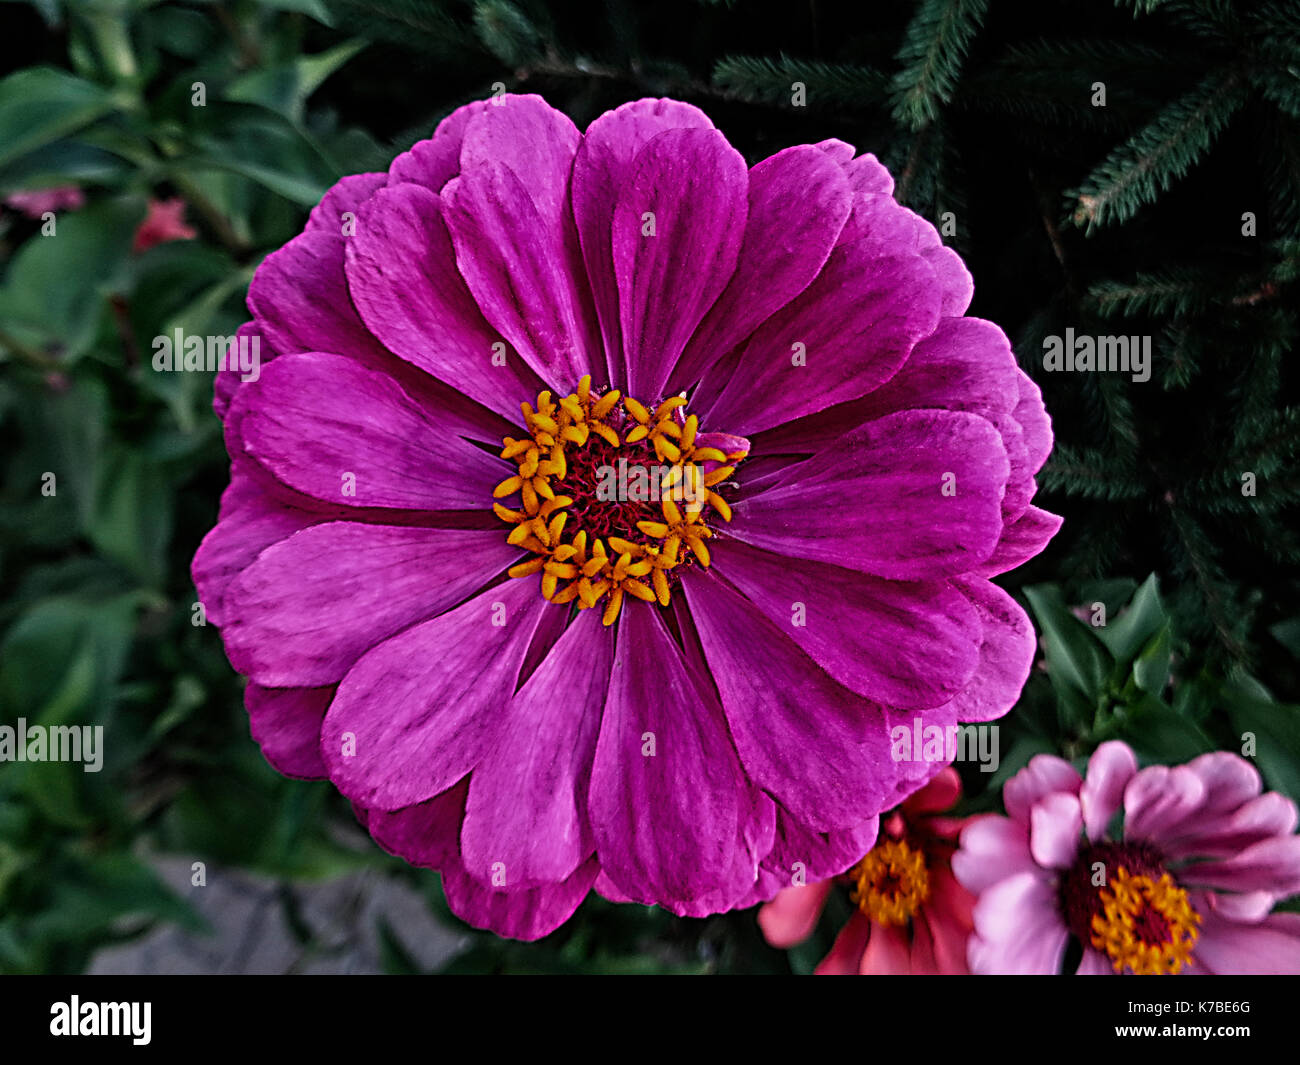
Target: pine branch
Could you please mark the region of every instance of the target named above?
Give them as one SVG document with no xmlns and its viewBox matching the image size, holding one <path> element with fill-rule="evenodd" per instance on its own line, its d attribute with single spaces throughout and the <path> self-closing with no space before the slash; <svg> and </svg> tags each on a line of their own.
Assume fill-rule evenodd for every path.
<svg viewBox="0 0 1300 1065">
<path fill-rule="evenodd" d="M 1201 360 L 1204 350 L 1203 332 L 1184 320 L 1167 326 L 1163 333 L 1162 349 L 1166 352 L 1165 364 L 1161 380 L 1162 388 L 1166 391 L 1186 388 L 1200 371 Z"/>
<path fill-rule="evenodd" d="M 942 105 L 950 101 L 970 43 L 983 22 L 988 0 L 924 0 L 909 25 L 897 58 L 904 66 L 892 79 L 893 115 L 898 124 L 917 130 L 934 121 Z"/>
<path fill-rule="evenodd" d="M 1173 535 L 1170 549 L 1172 557 L 1179 559 L 1178 570 L 1193 577 L 1201 608 L 1193 615 L 1198 619 L 1202 632 L 1212 633 L 1231 659 L 1241 662 L 1249 658 L 1244 636 L 1249 629 L 1249 620 L 1234 602 L 1232 587 L 1217 560 L 1217 553 L 1212 540 L 1198 522 L 1182 507 L 1172 502 L 1169 507 Z"/>
<path fill-rule="evenodd" d="M 1096 282 L 1089 287 L 1086 299 L 1089 307 L 1105 317 L 1121 317 L 1187 315 L 1204 311 L 1222 292 L 1223 278 L 1220 271 L 1211 273 L 1190 267 L 1176 267 L 1160 273 L 1139 273 L 1133 281 L 1124 283 L 1108 279 Z"/>
<path fill-rule="evenodd" d="M 1300 124 L 1283 115 L 1277 115 L 1269 125 L 1269 145 L 1272 150 L 1265 153 L 1266 185 L 1269 194 L 1273 222 L 1278 232 L 1293 237 L 1300 238 Z"/>
<path fill-rule="evenodd" d="M 475 48 L 472 38 L 438 0 L 323 0 L 337 27 L 370 39 L 381 40 L 409 47 L 432 47 L 440 54 L 456 48 Z"/>
<path fill-rule="evenodd" d="M 1044 491 L 1061 493 L 1080 498 L 1100 501 L 1121 502 L 1147 498 L 1150 494 L 1150 487 L 1137 477 L 1117 472 L 1114 457 L 1094 449 L 1075 450 L 1066 445 L 1058 443 L 1050 459 L 1038 476 L 1039 485 Z"/>
<path fill-rule="evenodd" d="M 716 87 L 734 98 L 790 108 L 796 82 L 806 86 L 808 108 L 843 107 L 853 109 L 865 109 L 878 105 L 884 98 L 887 82 L 885 74 L 868 67 L 797 60 L 782 55 L 778 59 L 748 56 L 729 56 L 719 61 L 715 67 L 712 80 Z"/>
<path fill-rule="evenodd" d="M 1149 15 L 1163 5 L 1167 0 L 1115 0 L 1115 7 L 1131 7 L 1136 15 Z"/>
<path fill-rule="evenodd" d="M 1090 231 L 1096 226 L 1128 220 L 1143 206 L 1151 203 L 1198 161 L 1244 100 L 1245 92 L 1236 70 L 1223 70 L 1208 76 L 1198 87 L 1166 107 L 1149 125 L 1117 149 L 1085 179 L 1081 187 L 1069 194 L 1078 198 L 1072 221 Z"/>
<path fill-rule="evenodd" d="M 998 60 L 966 74 L 965 88 L 956 103 L 964 108 L 1030 119 L 1045 125 L 1064 125 L 1103 130 L 1130 129 L 1134 112 L 1147 113 L 1158 104 L 1146 90 L 1160 88 L 1153 74 L 1163 63 L 1180 61 L 1179 55 L 1134 42 L 1090 38 L 1074 41 L 1041 40 L 1011 46 Z M 1095 80 L 1105 81 L 1109 88 L 1107 107 L 1080 107 L 1079 101 Z"/>
</svg>

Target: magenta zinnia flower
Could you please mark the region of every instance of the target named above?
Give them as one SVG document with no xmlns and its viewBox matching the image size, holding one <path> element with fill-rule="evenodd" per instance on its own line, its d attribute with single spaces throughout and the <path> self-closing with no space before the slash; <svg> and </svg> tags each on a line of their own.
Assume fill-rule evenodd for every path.
<svg viewBox="0 0 1300 1065">
<path fill-rule="evenodd" d="M 467 105 L 383 172 L 344 178 L 312 213 L 304 233 L 262 263 L 248 295 L 264 364 L 255 381 L 223 372 L 216 387 L 233 469 L 217 525 L 195 557 L 194 579 L 235 667 L 247 675 L 252 731 L 272 764 L 289 775 L 331 779 L 386 849 L 441 872 L 450 906 L 470 923 L 526 939 L 557 928 L 589 890 L 698 916 L 771 898 L 800 861 L 815 878 L 842 872 L 871 846 L 879 814 L 930 780 L 941 765 L 891 759 L 890 726 L 989 720 L 1015 702 L 1035 652 L 1028 618 L 989 578 L 1039 552 L 1060 521 L 1029 504 L 1052 437 L 1037 388 L 1019 371 L 1003 332 L 965 316 L 970 276 L 930 226 L 894 201 L 887 171 L 839 140 L 791 148 L 750 168 L 697 108 L 667 100 L 636 101 L 601 117 L 583 134 L 536 96 Z"/>
<path fill-rule="evenodd" d="M 972 896 L 956 881 L 950 868 L 957 837 L 967 820 L 944 815 L 961 797 L 960 776 L 949 766 L 883 820 L 881 836 L 873 848 L 842 877 L 786 888 L 760 909 L 758 920 L 766 940 L 775 947 L 790 948 L 811 935 L 837 879 L 848 885 L 855 910 L 838 935 L 830 951 L 815 970 L 818 975 L 967 975 L 967 944 L 971 929 Z"/>
<path fill-rule="evenodd" d="M 1300 840 L 1295 803 L 1275 792 L 1263 794 L 1259 774 L 1244 758 L 1224 751 L 1206 754 L 1181 767 L 1151 766 L 1139 771 L 1131 748 L 1114 740 L 1095 750 L 1083 778 L 1064 760 L 1040 754 L 1005 785 L 1003 796 L 1009 818 L 992 815 L 975 819 L 964 831 L 952 866 L 960 882 L 978 896 L 969 956 L 972 972 L 1054 974 L 1061 970 L 1071 936 L 1082 950 L 1079 974 L 1300 973 L 1300 914 L 1271 913 L 1277 901 L 1300 892 Z M 1122 832 L 1114 833 L 1116 815 L 1122 815 Z"/>
</svg>

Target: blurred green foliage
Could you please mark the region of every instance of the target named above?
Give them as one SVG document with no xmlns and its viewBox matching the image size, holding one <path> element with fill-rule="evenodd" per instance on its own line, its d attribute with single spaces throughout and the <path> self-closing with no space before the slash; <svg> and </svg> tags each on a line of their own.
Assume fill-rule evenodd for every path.
<svg viewBox="0 0 1300 1065">
<path fill-rule="evenodd" d="M 671 95 L 701 104 L 752 161 L 790 144 L 839 136 L 885 158 L 898 176 L 900 197 L 937 223 L 949 210 L 978 287 L 973 312 L 1005 325 L 1027 370 L 1041 379 L 1041 338 L 1067 324 L 1157 335 L 1157 378 L 1145 386 L 1091 376 L 1042 381 L 1059 440 L 1039 502 L 1068 516 L 1067 526 L 1049 552 L 1003 582 L 1032 610 L 1045 651 L 1020 704 L 1002 724 L 1002 767 L 992 775 L 965 766 L 968 811 L 996 808 L 1000 784 L 1040 751 L 1082 761 L 1105 738 L 1125 738 L 1146 761 L 1176 762 L 1254 737 L 1254 758 L 1269 786 L 1300 799 L 1300 676 L 1295 381 L 1285 362 L 1296 333 L 1300 195 L 1300 16 L 1294 3 L 1072 0 L 1050 5 L 934 0 L 882 10 L 878 5 L 508 0 L 279 0 L 160 3 L 147 0 L 0 1 L 0 194 L 77 184 L 87 205 L 58 215 L 56 240 L 16 210 L 0 211 L 0 722 L 101 724 L 107 751 L 102 773 L 52 763 L 0 765 L 0 971 L 76 972 L 97 950 L 167 921 L 203 933 L 196 911 L 150 872 L 149 854 L 163 851 L 295 882 L 372 866 L 413 883 L 450 924 L 435 875 L 387 858 L 354 829 L 350 809 L 327 785 L 287 781 L 268 768 L 248 735 L 240 687 L 211 628 L 194 624 L 189 558 L 213 520 L 228 468 L 206 378 L 151 369 L 151 338 L 164 333 L 231 334 L 245 318 L 245 288 L 261 257 L 293 237 L 324 190 L 343 173 L 380 169 L 457 105 L 504 87 L 542 93 L 581 124 L 638 95 Z M 834 898 L 814 940 L 787 955 L 765 947 L 748 912 L 695 921 L 591 898 L 562 930 L 532 946 L 475 933 L 452 972 L 808 972 L 829 945 L 845 902 Z M 149 198 L 180 196 L 200 237 L 132 251 Z M 379 929 L 389 970 L 417 969 L 400 928 Z M 1259 213 L 1258 239 L 1238 236 L 1242 210 Z M 1237 492 L 1241 469 L 1259 473 L 1259 496 Z M 1108 83 L 1108 107 L 1088 103 L 1097 80 Z M 792 106 L 792 83 L 806 85 L 807 107 Z"/>
</svg>

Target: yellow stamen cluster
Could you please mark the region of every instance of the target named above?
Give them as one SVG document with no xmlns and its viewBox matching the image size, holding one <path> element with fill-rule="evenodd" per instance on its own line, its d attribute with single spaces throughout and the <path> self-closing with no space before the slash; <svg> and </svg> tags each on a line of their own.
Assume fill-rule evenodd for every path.
<svg viewBox="0 0 1300 1065">
<path fill-rule="evenodd" d="M 692 559 L 707 568 L 711 559 L 705 542 L 714 534 L 704 520 L 706 505 L 727 522 L 731 517 L 730 505 L 713 489 L 729 478 L 746 452 L 725 453 L 719 448 L 698 445 L 698 418 L 694 413 L 679 420 L 675 413 L 688 402 L 684 396 L 669 397 L 652 409 L 614 389 L 599 396 L 592 392 L 590 376 L 582 377 L 575 392 L 556 400 L 548 390 L 538 394 L 536 405 L 521 404 L 527 436 L 505 438 L 501 458 L 516 462 L 518 470 L 495 487 L 493 511 L 512 527 L 506 541 L 534 555 L 509 569 L 511 578 L 541 574 L 541 592 L 550 602 L 589 609 L 606 600 L 602 620 L 608 626 L 617 619 L 626 595 L 665 606 L 670 602 L 670 573 Z M 575 498 L 562 492 L 572 457 L 595 437 L 631 456 L 653 454 L 665 471 L 658 492 L 661 515 L 655 520 L 638 520 L 635 525 L 645 542 L 614 535 L 591 537 L 586 529 L 566 529 Z M 518 506 L 508 506 L 499 501 L 518 495 Z M 721 464 L 705 474 L 702 463 Z M 686 502 L 680 507 L 674 495 Z"/>
<path fill-rule="evenodd" d="M 1111 883 L 1097 892 L 1103 910 L 1092 918 L 1092 947 L 1106 952 L 1117 974 L 1127 967 L 1136 975 L 1177 974 L 1183 966 L 1193 964 L 1191 954 L 1199 935 L 1200 916 L 1191 907 L 1185 890 L 1177 886 L 1167 872 L 1154 881 L 1149 876 L 1132 876 L 1121 865 Z M 1160 942 L 1150 942 L 1149 936 L 1153 928 L 1160 930 Z"/>
<path fill-rule="evenodd" d="M 850 898 L 872 920 L 888 926 L 901 926 L 911 919 L 930 896 L 930 880 L 923 852 L 911 847 L 903 840 L 889 839 L 875 847 L 847 873 L 855 885 Z"/>
</svg>

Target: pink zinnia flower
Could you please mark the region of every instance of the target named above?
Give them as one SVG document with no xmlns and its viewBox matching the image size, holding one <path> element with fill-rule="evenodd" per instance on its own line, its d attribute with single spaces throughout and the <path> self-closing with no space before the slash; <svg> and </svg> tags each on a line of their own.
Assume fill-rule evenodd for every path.
<svg viewBox="0 0 1300 1065">
<path fill-rule="evenodd" d="M 305 232 L 262 263 L 248 293 L 263 362 L 257 381 L 222 372 L 215 397 L 232 460 L 232 483 L 192 569 L 204 603 L 247 687 L 253 734 L 274 766 L 293 776 L 328 778 L 352 801 L 378 842 L 411 862 L 440 869 L 451 908 L 471 923 L 524 939 L 544 935 L 565 920 L 589 890 L 699 916 L 771 898 L 799 861 L 820 877 L 845 870 L 875 836 L 878 815 L 927 782 L 940 766 L 891 758 L 891 726 L 993 719 L 1014 704 L 1034 656 L 1034 632 L 1020 607 L 988 579 L 1040 551 L 1060 521 L 1029 504 L 1052 438 L 1038 389 L 1020 372 L 1002 330 L 964 314 L 972 280 L 932 227 L 893 200 L 889 173 L 839 140 L 791 148 L 750 168 L 698 109 L 665 99 L 633 102 L 597 119 L 584 134 L 536 96 L 512 96 L 462 107 L 384 172 L 344 178 L 310 215 Z M 691 492 L 668 500 L 608 490 L 608 472 L 658 493 Z"/>
<path fill-rule="evenodd" d="M 39 190 L 15 191 L 6 196 L 4 200 L 5 205 L 33 219 L 41 219 L 45 213 L 80 209 L 84 204 L 85 198 L 81 188 L 75 185 L 64 185 Z"/>
<path fill-rule="evenodd" d="M 973 897 L 954 879 L 950 865 L 958 834 L 967 820 L 941 816 L 960 799 L 961 783 L 956 771 L 948 767 L 883 820 L 881 836 L 870 851 L 843 876 L 785 889 L 759 910 L 758 921 L 769 944 L 784 949 L 803 941 L 813 930 L 836 882 L 846 883 L 857 908 L 838 935 L 832 949 L 815 971 L 820 975 L 966 974 Z"/>
<path fill-rule="evenodd" d="M 1085 779 L 1060 758 L 1039 755 L 1006 784 L 1003 795 L 1009 818 L 992 815 L 975 819 L 964 829 L 952 866 L 960 882 L 978 896 L 969 958 L 973 972 L 1057 974 L 1072 938 L 1083 955 L 1076 968 L 1080 974 L 1300 973 L 1300 915 L 1270 912 L 1278 901 L 1300 892 L 1300 837 L 1296 837 L 1297 805 L 1277 792 L 1262 794 L 1259 773 L 1243 758 L 1226 752 L 1207 753 L 1180 767 L 1151 766 L 1139 771 L 1132 750 L 1120 741 L 1103 743 L 1090 758 Z M 1122 832 L 1113 835 L 1112 820 L 1122 814 Z"/>
<path fill-rule="evenodd" d="M 184 216 L 186 205 L 184 200 L 180 198 L 161 200 L 151 198 L 148 203 L 147 215 L 138 227 L 134 238 L 133 251 L 139 254 L 159 244 L 175 240 L 192 239 L 197 236 L 197 231 L 185 223 Z"/>
</svg>

